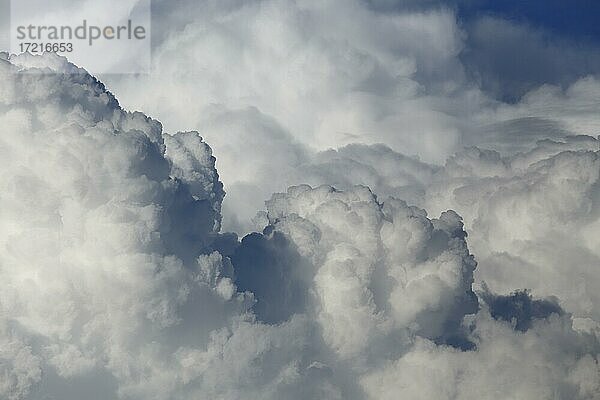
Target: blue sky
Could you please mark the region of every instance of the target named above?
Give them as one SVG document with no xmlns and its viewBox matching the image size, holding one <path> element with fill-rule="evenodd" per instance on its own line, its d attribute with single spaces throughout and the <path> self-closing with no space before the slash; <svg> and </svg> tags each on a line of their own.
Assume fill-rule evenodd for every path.
<svg viewBox="0 0 600 400">
<path fill-rule="evenodd" d="M 462 56 L 465 66 L 474 78 L 479 80 L 481 87 L 499 99 L 511 102 L 517 101 L 527 92 L 542 84 L 549 84 L 565 86 L 584 76 L 597 75 L 600 70 L 600 26 L 597 22 L 600 16 L 600 2 L 588 0 L 563 1 L 559 0 L 508 0 L 502 1 L 476 0 L 459 3 L 457 7 L 459 18 L 467 33 L 466 48 Z"/>
<path fill-rule="evenodd" d="M 568 37 L 573 39 L 600 42 L 600 2 L 592 0 L 575 0 L 571 1 L 559 0 L 478 0 L 462 2 L 459 7 L 462 16 L 469 18 L 487 13 L 492 13 L 509 20 L 524 22 L 543 28 L 554 34 Z"/>
</svg>

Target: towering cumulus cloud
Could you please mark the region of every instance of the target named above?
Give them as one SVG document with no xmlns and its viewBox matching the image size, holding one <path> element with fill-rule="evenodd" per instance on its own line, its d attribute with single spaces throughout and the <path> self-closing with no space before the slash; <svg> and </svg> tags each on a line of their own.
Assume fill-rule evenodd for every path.
<svg viewBox="0 0 600 400">
<path fill-rule="evenodd" d="M 346 148 L 324 153 L 305 165 L 307 180 L 334 179 L 318 173 L 317 165 L 364 165 L 365 175 L 384 194 L 378 198 L 369 188 L 342 181 L 343 191 L 330 186 L 299 185 L 272 196 L 254 220 L 260 229 L 239 241 L 235 234 L 220 233 L 221 204 L 225 195 L 210 148 L 196 132 L 164 133 L 160 123 L 142 114 L 126 112 L 98 80 L 58 57 L 0 56 L 0 156 L 4 162 L 0 182 L 0 398 L 12 400 L 149 399 L 494 399 L 596 399 L 600 397 L 598 319 L 592 308 L 574 322 L 571 312 L 599 302 L 595 294 L 551 297 L 554 287 L 528 292 L 506 279 L 507 289 L 492 281 L 477 294 L 472 290 L 477 263 L 470 252 L 461 216 L 433 200 L 436 192 L 444 195 L 461 210 L 470 226 L 483 225 L 482 236 L 506 229 L 502 209 L 537 200 L 535 193 L 524 195 L 520 185 L 549 187 L 549 208 L 536 208 L 538 224 L 546 228 L 597 216 L 598 157 L 593 151 L 559 150 L 583 142 L 543 144 L 537 150 L 508 160 L 475 149 L 451 159 L 443 169 L 397 154 L 382 146 Z M 523 218 L 512 240 L 525 241 L 535 237 L 534 221 Z M 515 247 L 504 235 L 489 249 L 478 244 L 487 257 Z M 392 196 L 401 194 L 430 205 L 437 218 Z M 469 206 L 472 196 L 489 198 L 489 208 Z M 511 258 L 522 257 L 525 263 L 533 256 L 524 250 Z M 590 250 L 597 239 L 581 234 Z M 591 252 L 577 264 L 584 265 L 598 253 Z M 568 185 L 569 191 L 557 192 L 560 185 Z M 575 213 L 568 204 L 582 205 Z M 486 212 L 498 219 L 484 219 Z"/>
<path fill-rule="evenodd" d="M 381 350 L 382 354 L 401 351 L 401 342 L 413 333 L 442 342 L 457 332 L 463 315 L 477 312 L 477 301 L 471 287 L 475 263 L 466 246 L 460 217 L 450 210 L 433 222 L 427 218 L 425 212 L 396 199 L 390 199 L 381 205 L 367 187 L 357 187 L 341 193 L 326 185 L 313 190 L 309 186 L 291 187 L 286 195 L 275 195 L 267 204 L 267 218 L 276 230 L 283 232 L 299 246 L 300 253 L 309 259 L 314 267 L 314 289 L 318 304 L 316 317 L 323 328 L 325 342 L 343 358 Z M 386 343 L 386 349 L 377 349 L 382 343 Z"/>
<path fill-rule="evenodd" d="M 180 133 L 174 136 L 163 136 L 161 124 L 139 113 L 128 113 L 122 110 L 113 96 L 94 78 L 59 59 L 50 59 L 51 69 L 30 69 L 26 66 L 41 63 L 39 59 L 18 58 L 11 62 L 1 59 L 2 111 L 2 139 L 0 150 L 5 166 L 2 176 L 1 291 L 3 338 L 9 344 L 1 387 L 5 397 L 22 398 L 30 394 L 83 397 L 82 389 L 100 393 L 115 389 L 124 396 L 141 394 L 150 388 L 165 399 L 159 376 L 170 371 L 162 355 L 173 351 L 160 338 L 186 334 L 188 324 L 199 323 L 207 331 L 227 314 L 224 309 L 244 308 L 244 295 L 234 296 L 235 289 L 219 256 L 209 256 L 212 237 L 218 231 L 223 193 L 209 148 L 196 133 Z M 198 331 L 198 341 L 205 341 L 209 332 Z M 197 303 L 213 301 L 213 307 L 198 307 Z"/>
</svg>

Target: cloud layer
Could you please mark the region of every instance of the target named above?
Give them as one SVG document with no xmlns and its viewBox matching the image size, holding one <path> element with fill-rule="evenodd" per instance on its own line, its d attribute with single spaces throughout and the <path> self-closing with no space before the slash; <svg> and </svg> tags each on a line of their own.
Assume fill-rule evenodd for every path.
<svg viewBox="0 0 600 400">
<path fill-rule="evenodd" d="M 0 58 L 0 124 L 3 130 L 0 152 L 7 168 L 0 176 L 0 397 L 11 399 L 121 398 L 126 399 L 381 399 L 402 397 L 430 399 L 521 398 L 594 399 L 600 396 L 597 294 L 599 161 L 597 140 L 588 136 L 540 142 L 531 150 L 507 157 L 488 149 L 469 148 L 449 158 L 444 167 L 431 165 L 382 145 L 357 144 L 317 153 L 294 138 L 273 119 L 254 109 L 231 110 L 216 105 L 206 118 L 225 135 L 243 124 L 251 146 L 272 148 L 272 169 L 289 166 L 269 189 L 302 177 L 314 186 L 296 185 L 273 195 L 253 221 L 260 229 L 239 241 L 236 235 L 220 232 L 224 191 L 211 149 L 196 132 L 165 133 L 160 123 L 140 113 L 126 112 L 99 81 L 60 58 L 4 57 Z M 269 163 L 266 153 L 257 153 L 256 172 Z M 283 8 L 259 8 L 260 12 L 283 13 Z M 237 144 L 225 156 L 235 158 Z M 399 195 L 420 206 L 410 206 Z"/>
</svg>

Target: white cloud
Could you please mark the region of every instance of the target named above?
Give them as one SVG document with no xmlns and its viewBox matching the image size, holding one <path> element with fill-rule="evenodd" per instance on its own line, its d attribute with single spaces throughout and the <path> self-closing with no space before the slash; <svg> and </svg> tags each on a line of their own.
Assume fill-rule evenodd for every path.
<svg viewBox="0 0 600 400">
<path fill-rule="evenodd" d="M 30 70 L 21 74 L 9 61 L 1 60 L 0 80 L 3 90 L 1 119 L 4 133 L 0 148 L 6 166 L 0 180 L 2 186 L 0 235 L 3 285 L 0 291 L 1 314 L 9 346 L 4 357 L 12 357 L 3 367 L 3 396 L 25 397 L 34 382 L 52 388 L 38 369 L 50 370 L 61 379 L 100 374 L 106 371 L 117 379 L 122 394 L 144 389 L 146 379 L 155 383 L 169 361 L 162 361 L 161 352 L 170 351 L 162 338 L 192 329 L 194 317 L 202 321 L 195 343 L 199 345 L 208 343 L 210 330 L 247 307 L 244 294 L 225 299 L 227 276 L 202 284 L 202 271 L 221 268 L 219 261 L 211 267 L 203 266 L 205 259 L 194 260 L 210 245 L 220 218 L 219 205 L 223 194 L 208 147 L 193 132 L 166 138 L 162 133 L 160 124 L 139 113 L 125 113 L 101 84 L 88 75 L 49 74 Z M 207 309 L 193 307 L 198 300 L 214 305 Z M 160 391 L 149 396 L 163 398 Z"/>
<path fill-rule="evenodd" d="M 442 342 L 452 335 L 460 336 L 459 326 L 463 315 L 477 311 L 477 301 L 470 289 L 475 263 L 467 250 L 460 218 L 451 211 L 443 214 L 439 220 L 429 221 L 422 210 L 409 207 L 402 201 L 389 199 L 381 206 L 367 187 L 356 187 L 342 193 L 326 185 L 312 190 L 309 186 L 290 187 L 286 195 L 276 194 L 267 204 L 267 217 L 276 230 L 284 232 L 298 247 L 299 253 L 309 259 L 314 267 L 314 287 L 318 312 L 317 319 L 323 327 L 325 341 L 343 358 L 365 356 L 365 352 L 382 352 L 378 357 L 391 349 L 377 349 L 384 343 L 397 343 L 396 351 L 401 351 L 403 341 L 414 332 Z"/>
<path fill-rule="evenodd" d="M 168 127 L 198 129 L 214 143 L 217 159 L 197 132 L 165 134 L 160 123 L 140 113 L 127 113 L 99 81 L 57 58 L 18 57 L 0 61 L 0 155 L 7 164 L 0 181 L 0 396 L 13 399 L 57 398 L 78 399 L 86 387 L 109 398 L 335 399 L 392 398 L 553 398 L 592 399 L 598 397 L 598 278 L 598 141 L 590 137 L 557 138 L 595 127 L 590 110 L 596 94 L 593 78 L 565 90 L 543 87 L 513 107 L 496 104 L 465 84 L 456 57 L 463 43 L 452 13 L 444 11 L 381 15 L 359 3 L 296 4 L 270 1 L 214 11 L 219 18 L 200 20 L 159 46 L 157 75 L 115 83 L 128 102 L 166 117 Z M 271 193 L 295 183 L 334 184 L 339 187 L 298 185 L 272 196 L 254 222 L 263 230 L 238 243 L 234 235 L 219 233 L 224 192 L 215 164 L 236 197 L 223 205 L 225 223 L 245 231 L 248 218 Z M 419 160 L 441 162 L 462 143 L 477 140 L 463 118 L 473 104 L 484 113 L 474 119 L 493 132 L 478 144 L 508 144 L 509 157 L 475 147 L 450 157 L 443 168 Z M 537 118 L 516 125 L 525 130 L 546 116 L 563 131 L 535 145 L 539 132 L 523 141 L 504 138 L 506 125 L 532 114 Z M 472 282 L 485 280 L 493 292 L 507 294 L 524 287 L 544 300 L 471 292 Z M 553 303 L 549 309 L 514 314 L 513 308 Z M 58 74 L 30 69 L 44 65 Z M 398 195 L 427 210 L 405 204 Z M 469 248 L 460 215 L 465 217 Z"/>
<path fill-rule="evenodd" d="M 557 295 L 561 300 L 561 304 L 580 317 L 591 317 L 598 321 L 600 316 L 597 312 L 598 296 L 600 285 L 596 271 L 600 261 L 597 238 L 600 220 L 598 212 L 600 165 L 597 140 L 591 137 L 569 137 L 564 141 L 542 141 L 532 151 L 503 158 L 494 152 L 469 149 L 452 157 L 427 190 L 425 207 L 431 212 L 451 208 L 463 215 L 470 235 L 469 242 L 480 262 L 478 278 L 488 283 L 493 290 L 505 293 L 516 288 L 529 288 L 537 295 L 544 296 Z"/>
<path fill-rule="evenodd" d="M 463 85 L 462 68 L 457 56 L 462 48 L 461 32 L 451 11 L 424 11 L 387 15 L 371 11 L 363 1 L 340 1 L 298 3 L 285 1 L 250 2 L 232 7 L 229 2 L 220 8 L 207 7 L 198 21 L 189 21 L 184 30 L 170 36 L 154 49 L 155 69 L 151 76 L 134 79 L 106 77 L 126 104 L 152 112 L 159 116 L 169 129 L 181 129 L 185 126 L 197 126 L 221 154 L 218 133 L 205 126 L 206 108 L 216 104 L 235 110 L 254 107 L 275 120 L 298 141 L 319 149 L 356 142 L 367 143 L 385 142 L 394 148 L 420 154 L 428 159 L 443 160 L 460 138 L 460 124 L 453 113 L 478 100 L 476 91 L 456 91 Z"/>
<path fill-rule="evenodd" d="M 474 352 L 462 352 L 451 348 L 436 346 L 427 341 L 418 340 L 413 349 L 398 360 L 363 378 L 363 383 L 370 398 L 387 400 L 402 397 L 414 399 L 446 399 L 455 398 L 468 400 L 475 399 L 514 398 L 525 399 L 554 398 L 591 399 L 596 398 L 600 392 L 598 376 L 600 372 L 596 356 L 585 354 L 593 346 L 590 338 L 573 331 L 567 318 L 561 318 L 555 315 L 548 320 L 539 321 L 531 330 L 516 336 L 510 326 L 497 323 L 484 312 L 479 312 L 476 322 L 477 327 L 473 333 L 477 338 L 478 349 Z"/>
</svg>

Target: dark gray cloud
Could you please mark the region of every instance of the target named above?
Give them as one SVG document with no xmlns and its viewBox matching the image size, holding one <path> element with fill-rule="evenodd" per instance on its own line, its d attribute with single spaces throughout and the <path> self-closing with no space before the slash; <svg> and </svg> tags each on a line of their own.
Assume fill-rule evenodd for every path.
<svg viewBox="0 0 600 400">
<path fill-rule="evenodd" d="M 284 322 L 295 314 L 307 311 L 307 304 L 309 300 L 309 288 L 315 273 L 308 260 L 304 259 L 298 252 L 294 243 L 289 241 L 282 233 L 275 231 L 270 226 L 265 229 L 264 234 L 252 233 L 244 237 L 231 258 L 235 271 L 236 284 L 240 290 L 253 292 L 256 300 L 254 310 L 258 318 L 262 321 L 273 324 Z"/>
<path fill-rule="evenodd" d="M 511 323 L 516 330 L 524 332 L 531 328 L 532 324 L 537 320 L 547 318 L 554 314 L 561 316 L 564 312 L 557 302 L 557 299 L 534 299 L 530 293 L 525 290 L 520 290 L 508 295 L 495 295 L 486 290 L 481 296 L 488 306 L 491 314 L 493 318 L 505 321 Z"/>
</svg>

